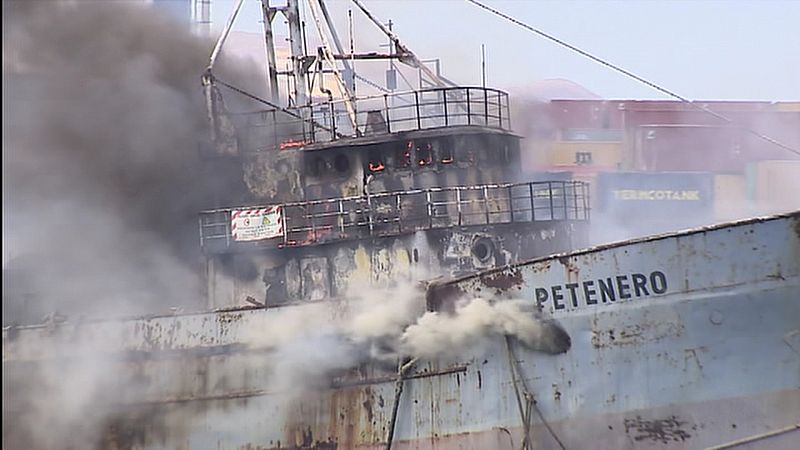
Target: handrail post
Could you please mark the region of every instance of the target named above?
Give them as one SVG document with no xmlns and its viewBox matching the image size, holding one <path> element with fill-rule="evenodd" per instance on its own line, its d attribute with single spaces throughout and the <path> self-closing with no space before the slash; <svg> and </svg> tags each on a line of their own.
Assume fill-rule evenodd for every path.
<svg viewBox="0 0 800 450">
<path fill-rule="evenodd" d="M 398 229 L 398 233 L 402 233 L 402 203 L 401 194 L 397 193 L 395 197 L 396 197 L 396 207 L 397 213 Z"/>
<path fill-rule="evenodd" d="M 458 226 L 462 226 L 462 216 L 461 193 L 461 189 L 460 187 L 456 187 L 456 200 L 457 204 L 458 222 Z"/>
<path fill-rule="evenodd" d="M 313 209 L 313 203 L 311 204 L 307 203 L 306 206 L 307 216 L 310 221 L 311 227 L 312 242 L 316 242 L 317 238 L 316 230 L 315 225 L 315 217 Z"/>
<path fill-rule="evenodd" d="M 590 220 L 591 216 L 591 199 L 590 197 L 591 193 L 589 185 L 585 183 L 581 186 L 583 186 L 584 193 L 585 215 L 585 220 Z"/>
<path fill-rule="evenodd" d="M 309 107 L 310 111 L 310 138 L 311 142 L 315 142 L 316 140 L 316 136 L 315 138 L 316 133 L 315 126 L 316 123 L 314 119 L 314 107 L 313 105 Z"/>
<path fill-rule="evenodd" d="M 445 126 L 448 126 L 448 118 L 447 97 L 447 92 L 448 91 L 444 90 L 442 91 L 443 95 L 443 99 L 444 117 Z"/>
<path fill-rule="evenodd" d="M 554 204 L 553 197 L 552 182 L 548 182 L 549 195 L 550 215 L 550 220 L 555 220 L 554 211 Z"/>
<path fill-rule="evenodd" d="M 337 203 L 338 203 L 338 207 L 339 215 L 338 221 L 340 230 L 340 238 L 344 238 L 345 237 L 344 222 L 344 213 L 343 204 L 341 199 L 339 199 Z"/>
<path fill-rule="evenodd" d="M 371 197 L 368 191 L 367 192 L 367 211 L 368 223 L 369 235 L 372 236 L 373 234 L 374 229 L 373 222 L 373 215 L 371 205 Z"/>
<path fill-rule="evenodd" d="M 421 122 L 421 117 L 419 99 L 419 91 L 414 90 L 415 100 L 415 104 L 418 130 L 422 129 Z"/>
<path fill-rule="evenodd" d="M 225 235 L 226 243 L 226 249 L 230 248 L 232 236 L 231 226 L 232 216 L 232 211 L 227 212 L 227 223 Z"/>
<path fill-rule="evenodd" d="M 282 215 L 283 227 L 282 226 L 283 242 L 284 246 L 288 245 L 288 239 L 289 219 L 288 214 L 285 207 L 279 207 Z"/>
<path fill-rule="evenodd" d="M 488 187 L 484 185 L 483 190 L 484 206 L 485 210 L 486 222 L 487 226 L 490 222 L 490 215 L 489 211 L 488 194 Z"/>
<path fill-rule="evenodd" d="M 488 116 L 488 93 L 487 89 L 483 88 L 484 98 L 484 112 L 485 126 L 489 127 Z"/>
<path fill-rule="evenodd" d="M 471 108 L 470 93 L 470 89 L 465 87 L 466 91 L 467 112 L 468 125 L 471 125 Z"/>
<path fill-rule="evenodd" d="M 431 197 L 431 192 L 430 190 L 426 190 L 426 198 L 427 208 L 429 220 L 429 229 L 433 229 L 433 207 Z"/>
<path fill-rule="evenodd" d="M 561 182 L 562 186 L 561 189 L 563 200 L 564 216 L 564 220 L 568 220 L 568 201 L 567 197 L 566 188 L 567 182 Z"/>
<path fill-rule="evenodd" d="M 390 112 L 388 104 L 388 95 L 384 93 L 384 105 L 386 113 L 386 122 L 387 132 L 391 134 L 391 125 Z"/>
<path fill-rule="evenodd" d="M 576 184 L 573 182 L 571 183 L 573 192 L 574 215 L 574 219 L 578 221 L 578 197 L 577 188 Z"/>
<path fill-rule="evenodd" d="M 505 102 L 507 110 L 506 114 L 508 123 L 506 129 L 510 130 L 512 129 L 511 120 L 512 120 L 510 112 L 510 106 L 508 96 L 507 94 L 503 94 L 501 98 L 505 98 Z"/>
<path fill-rule="evenodd" d="M 531 209 L 531 222 L 535 222 L 535 212 L 534 191 L 534 183 L 532 182 L 530 183 L 529 184 L 530 197 Z"/>
<path fill-rule="evenodd" d="M 514 223 L 514 207 L 512 193 L 512 187 L 510 184 L 507 188 L 508 192 L 509 209 L 510 217 L 510 223 Z"/>
<path fill-rule="evenodd" d="M 501 95 L 499 91 L 497 93 L 498 121 L 498 125 L 500 129 L 505 129 L 503 128 L 502 117 L 503 119 Z"/>
<path fill-rule="evenodd" d="M 335 108 L 333 102 L 329 102 L 330 107 L 332 135 L 331 138 L 332 141 L 337 139 L 336 138 L 337 132 L 336 123 Z"/>
</svg>

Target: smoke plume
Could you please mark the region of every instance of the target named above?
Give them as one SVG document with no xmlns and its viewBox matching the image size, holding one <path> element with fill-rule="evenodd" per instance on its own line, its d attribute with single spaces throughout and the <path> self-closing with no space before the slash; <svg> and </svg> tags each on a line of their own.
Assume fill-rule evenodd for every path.
<svg viewBox="0 0 800 450">
<path fill-rule="evenodd" d="M 206 136 L 207 126 L 200 79 L 213 43 L 194 36 L 148 8 L 119 2 L 101 3 L 3 2 L 4 99 L 3 148 L 4 275 L 15 294 L 32 294 L 45 305 L 40 311 L 8 311 L 12 313 L 118 314 L 162 311 L 174 306 L 197 308 L 203 305 L 198 277 L 197 212 L 218 202 L 236 201 L 243 193 L 241 176 L 234 164 L 202 161 L 198 155 L 198 141 Z M 221 61 L 231 78 L 253 86 L 230 61 Z"/>
<path fill-rule="evenodd" d="M 200 258 L 197 239 L 197 212 L 207 207 L 244 203 L 245 192 L 239 163 L 201 161 L 196 142 L 208 133 L 200 80 L 212 42 L 198 39 L 147 8 L 119 2 L 60 3 L 3 1 L 3 111 L 3 190 L 4 310 L 33 323 L 54 310 L 76 322 L 82 317 L 162 312 L 171 307 L 201 309 Z M 424 312 L 425 303 L 414 284 L 384 292 L 354 293 L 348 302 L 315 304 L 278 310 L 247 337 L 252 347 L 268 349 L 279 363 L 273 368 L 270 390 L 306 389 L 323 384 L 331 372 L 371 360 L 394 366 L 399 356 L 430 357 L 472 349 L 485 339 L 510 333 L 532 347 L 547 347 L 548 326 L 520 302 L 494 303 L 477 299 L 460 304 L 452 314 Z M 115 347 L 113 335 L 103 343 L 51 335 L 48 350 L 57 355 L 82 355 L 74 359 L 4 365 L 4 414 L 4 443 L 13 448 L 107 448 L 113 444 L 100 441 L 126 401 L 135 400 L 166 379 L 148 380 L 105 359 L 102 348 Z M 259 94 L 258 81 L 249 80 L 243 73 L 261 73 L 223 60 L 218 65 L 225 78 Z M 37 297 L 45 306 L 40 310 L 11 309 L 6 293 Z"/>
<path fill-rule="evenodd" d="M 481 298 L 461 299 L 451 312 L 425 311 L 424 293 L 414 282 L 389 289 L 370 289 L 350 292 L 342 302 L 326 302 L 275 310 L 250 330 L 243 341 L 253 348 L 269 350 L 279 362 L 273 369 L 269 390 L 275 392 L 302 392 L 315 387 L 326 387 L 331 373 L 368 362 L 395 368 L 398 359 L 407 358 L 434 359 L 445 356 L 469 358 L 481 354 L 490 342 L 504 336 L 514 337 L 527 348 L 552 353 L 561 353 L 570 347 L 570 338 L 557 324 L 545 319 L 532 303 L 526 300 L 505 300 L 496 302 Z"/>
<path fill-rule="evenodd" d="M 237 161 L 203 161 L 198 154 L 198 141 L 208 134 L 200 80 L 213 43 L 196 37 L 148 7 L 130 2 L 3 2 L 3 323 L 40 323 L 46 314 L 52 321 L 66 315 L 73 324 L 84 316 L 104 316 L 163 312 L 172 307 L 203 308 L 197 228 L 197 211 L 223 203 L 239 202 L 245 191 Z M 3 409 L 3 443 L 11 448 L 108 448 L 96 441 L 121 396 L 141 394 L 134 377 L 96 355 L 87 359 L 28 366 L 24 363 L 7 365 L 4 332 Z M 256 72 L 222 56 L 217 74 L 258 94 L 259 80 L 251 80 L 243 74 Z M 96 354 L 95 344 L 62 339 L 47 345 L 55 352 Z"/>
</svg>

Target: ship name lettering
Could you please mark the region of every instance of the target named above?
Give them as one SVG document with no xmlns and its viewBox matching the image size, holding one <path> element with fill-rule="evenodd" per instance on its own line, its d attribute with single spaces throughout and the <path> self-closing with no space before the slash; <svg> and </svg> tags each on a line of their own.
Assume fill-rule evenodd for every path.
<svg viewBox="0 0 800 450">
<path fill-rule="evenodd" d="M 554 310 L 576 309 L 584 306 L 615 303 L 618 299 L 625 300 L 663 294 L 667 292 L 668 287 L 666 275 L 660 271 L 653 271 L 648 275 L 640 273 L 622 274 L 594 280 L 585 280 L 578 282 L 553 285 L 548 288 L 538 287 L 534 289 L 535 300 L 538 306 L 543 306 L 550 301 Z"/>
</svg>

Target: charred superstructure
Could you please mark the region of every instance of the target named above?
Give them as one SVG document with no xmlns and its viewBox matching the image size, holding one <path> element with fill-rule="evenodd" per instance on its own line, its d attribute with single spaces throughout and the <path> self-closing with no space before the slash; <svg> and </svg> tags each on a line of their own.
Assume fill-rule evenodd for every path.
<svg viewBox="0 0 800 450">
<path fill-rule="evenodd" d="M 408 278 L 415 269 L 430 275 L 458 275 L 568 249 L 587 242 L 585 224 L 589 218 L 589 193 L 586 183 L 569 181 L 529 182 L 520 178 L 520 137 L 512 133 L 508 93 L 491 88 L 457 86 L 426 68 L 398 38 L 375 21 L 391 37 L 393 53 L 336 55 L 324 44 L 315 55 L 295 55 L 296 67 L 289 75 L 294 84 L 292 106 L 283 107 L 266 100 L 267 110 L 232 114 L 225 110 L 210 66 L 204 79 L 214 134 L 205 153 L 221 158 L 240 158 L 253 203 L 203 212 L 200 217 L 200 240 L 208 261 L 209 307 L 242 306 L 247 298 L 269 306 L 341 296 L 355 283 L 381 285 Z M 344 81 L 357 76 L 347 59 L 394 58 L 418 68 L 430 88 L 362 97 L 353 96 L 352 84 Z M 266 18 L 284 11 L 291 31 L 297 30 L 297 2 L 289 2 L 285 9 L 273 9 L 265 2 Z M 250 223 L 270 221 L 280 225 L 256 235 L 242 235 L 243 217 Z M 274 61 L 268 60 L 273 100 L 279 100 Z M 311 1 L 310 9 L 321 17 L 329 17 L 323 2 Z M 331 88 L 325 88 L 326 73 L 337 81 Z M 311 95 L 316 81 L 322 100 Z M 327 22 L 334 41 L 339 42 L 333 26 Z M 271 45 L 268 19 L 267 46 Z"/>
<path fill-rule="evenodd" d="M 271 139 L 255 135 L 279 128 L 278 117 L 288 117 L 273 110 L 237 117 L 244 137 L 239 141 L 249 188 L 263 203 L 203 212 L 200 217 L 201 244 L 208 257 L 211 305 L 215 307 L 238 305 L 246 295 L 271 305 L 343 295 L 354 272 L 380 284 L 400 276 L 408 276 L 414 267 L 440 275 L 461 274 L 572 248 L 586 231 L 583 225 L 589 218 L 588 190 L 584 183 L 567 181 L 521 182 L 516 170 L 519 166 L 519 137 L 509 131 L 508 94 L 488 88 L 437 88 L 403 94 L 357 100 L 357 129 L 342 132 L 342 115 L 336 116 L 338 101 L 296 109 L 287 127 L 301 132 Z M 256 240 L 236 233 L 231 224 L 236 215 L 251 214 L 264 221 L 259 212 L 271 210 L 270 220 L 282 222 L 273 237 Z"/>
</svg>

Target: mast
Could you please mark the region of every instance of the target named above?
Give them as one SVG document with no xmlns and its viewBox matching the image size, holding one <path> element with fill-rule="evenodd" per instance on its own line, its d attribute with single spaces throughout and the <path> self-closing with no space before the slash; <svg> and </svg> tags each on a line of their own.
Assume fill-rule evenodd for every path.
<svg viewBox="0 0 800 450">
<path fill-rule="evenodd" d="M 264 27 L 267 69 L 267 79 L 270 89 L 271 99 L 274 103 L 279 104 L 280 98 L 278 87 L 278 78 L 275 49 L 275 44 L 272 29 L 272 21 L 278 11 L 278 8 L 271 7 L 268 0 L 261 0 Z"/>
<path fill-rule="evenodd" d="M 304 65 L 303 33 L 301 29 L 299 9 L 299 0 L 287 0 L 287 4 L 285 14 L 288 22 L 289 30 L 294 80 L 295 96 L 295 105 L 304 105 L 308 103 L 306 72 L 307 68 Z"/>
</svg>

